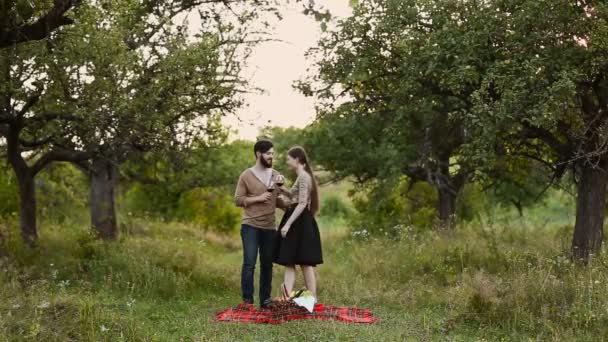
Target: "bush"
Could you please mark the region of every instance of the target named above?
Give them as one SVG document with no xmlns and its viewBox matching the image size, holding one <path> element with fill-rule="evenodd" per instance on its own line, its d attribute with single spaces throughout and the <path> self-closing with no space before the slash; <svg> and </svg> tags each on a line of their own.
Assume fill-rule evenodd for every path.
<svg viewBox="0 0 608 342">
<path fill-rule="evenodd" d="M 178 202 L 176 216 L 179 220 L 190 222 L 201 225 L 206 229 L 212 230 L 224 233 L 228 233 L 236 231 L 240 223 L 241 211 L 233 204 L 233 200 L 226 190 L 217 188 L 196 188 L 182 194 Z"/>
<path fill-rule="evenodd" d="M 421 230 L 433 226 L 437 215 L 436 206 L 436 191 L 428 183 L 418 182 L 414 184 L 410 184 L 408 179 L 404 177 L 395 182 L 373 184 L 369 188 L 362 191 L 354 197 L 353 203 L 357 213 L 352 220 L 356 230 L 365 230 L 371 234 L 384 234 L 397 231 L 393 227 L 402 226 L 413 226 Z"/>
<path fill-rule="evenodd" d="M 12 170 L 3 162 L 0 165 L 0 203 L 3 203 L 0 207 L 0 217 L 7 217 L 15 215 L 18 211 L 18 194 L 17 183 Z"/>
<path fill-rule="evenodd" d="M 479 184 L 473 183 L 469 183 L 464 186 L 459 195 L 456 202 L 456 216 L 458 220 L 469 221 L 479 217 L 480 214 L 487 213 L 490 209 L 490 205 L 487 197 Z"/>
<path fill-rule="evenodd" d="M 179 197 L 179 194 L 174 193 L 171 189 L 169 184 L 148 184 L 144 185 L 136 183 L 129 187 L 129 188 L 119 201 L 121 212 L 140 217 L 152 217 L 166 219 L 172 218 L 171 215 L 175 212 Z"/>
<path fill-rule="evenodd" d="M 36 177 L 36 183 L 39 214 L 47 220 L 58 223 L 81 222 L 88 222 L 87 203 L 89 199 L 88 185 L 88 181 L 85 175 L 73 165 L 69 163 L 53 163 Z"/>
<path fill-rule="evenodd" d="M 86 179 L 82 173 L 69 163 L 52 163 L 36 177 L 35 184 L 36 184 L 38 213 L 42 219 L 60 223 L 75 221 L 81 222 L 87 218 L 86 207 L 88 195 Z M 13 170 L 1 161 L 0 166 L 0 218 L 5 219 L 18 216 L 19 208 L 19 198 L 18 185 Z"/>
<path fill-rule="evenodd" d="M 340 196 L 334 195 L 328 195 L 323 197 L 320 210 L 320 216 L 331 218 L 345 218 L 349 216 L 352 212 L 351 208 Z"/>
</svg>

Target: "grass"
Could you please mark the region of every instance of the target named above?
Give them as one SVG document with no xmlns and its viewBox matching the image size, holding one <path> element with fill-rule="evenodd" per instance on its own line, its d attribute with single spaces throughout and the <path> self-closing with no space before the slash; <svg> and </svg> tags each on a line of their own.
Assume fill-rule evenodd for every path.
<svg viewBox="0 0 608 342">
<path fill-rule="evenodd" d="M 454 341 L 601 340 L 608 335 L 608 259 L 599 256 L 587 269 L 572 265 L 566 256 L 572 228 L 562 224 L 529 225 L 542 219 L 533 216 L 531 222 L 466 224 L 451 232 L 418 231 L 411 227 L 404 230 L 399 240 L 351 235 L 344 220 L 321 219 L 326 264 L 318 268 L 320 300 L 326 303 L 370 308 L 382 321 L 374 325 L 351 325 L 337 322 L 303 321 L 274 326 L 214 322 L 214 313 L 239 303 L 239 276 L 241 254 L 238 236 L 221 236 L 187 225 L 132 218 L 126 219 L 119 242 L 105 244 L 94 240 L 81 225 L 42 225 L 39 251 L 29 252 L 21 247 L 12 223 L 5 228 L 7 255 L 0 260 L 0 341 L 394 341 L 449 340 Z M 276 295 L 282 276 L 280 267 L 275 267 L 274 287 Z"/>
</svg>

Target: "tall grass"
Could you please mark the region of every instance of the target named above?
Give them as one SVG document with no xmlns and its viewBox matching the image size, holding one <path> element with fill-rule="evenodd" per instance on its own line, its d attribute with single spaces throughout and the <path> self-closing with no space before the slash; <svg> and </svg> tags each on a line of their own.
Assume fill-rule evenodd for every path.
<svg viewBox="0 0 608 342">
<path fill-rule="evenodd" d="M 570 264 L 567 254 L 572 226 L 560 222 L 532 227 L 532 221 L 506 225 L 496 220 L 465 224 L 448 233 L 405 227 L 392 239 L 351 233 L 344 219 L 321 217 L 319 221 L 323 236 L 325 264 L 318 267 L 320 301 L 325 303 L 371 308 L 382 321 L 375 325 L 357 326 L 334 322 L 295 322 L 278 326 L 213 323 L 214 312 L 239 303 L 240 244 L 238 235 L 215 235 L 197 226 L 131 218 L 125 221 L 119 242 L 107 244 L 94 240 L 84 225 L 42 225 L 40 250 L 29 251 L 21 246 L 13 223 L 3 227 L 6 255 L 0 261 L 0 340 L 75 341 L 254 341 L 269 340 L 320 341 L 487 340 L 597 340 L 608 334 L 608 260 L 605 253 L 585 268 Z M 278 290 L 282 275 L 281 267 L 275 267 L 274 288 Z"/>
</svg>

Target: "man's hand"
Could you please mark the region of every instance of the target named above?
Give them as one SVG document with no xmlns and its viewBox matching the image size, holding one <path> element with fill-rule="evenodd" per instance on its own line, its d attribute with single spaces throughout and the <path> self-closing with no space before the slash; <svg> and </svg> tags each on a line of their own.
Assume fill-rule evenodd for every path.
<svg viewBox="0 0 608 342">
<path fill-rule="evenodd" d="M 272 193 L 268 192 L 266 192 L 262 194 L 253 198 L 255 203 L 261 202 L 265 202 L 269 201 L 272 197 Z"/>
</svg>

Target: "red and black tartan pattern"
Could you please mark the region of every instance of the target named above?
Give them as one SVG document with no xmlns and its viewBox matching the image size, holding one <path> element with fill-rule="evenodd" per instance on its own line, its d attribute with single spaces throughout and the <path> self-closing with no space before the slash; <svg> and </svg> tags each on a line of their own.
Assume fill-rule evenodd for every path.
<svg viewBox="0 0 608 342">
<path fill-rule="evenodd" d="M 235 307 L 217 313 L 216 318 L 219 321 L 223 321 L 249 323 L 259 323 L 278 324 L 290 321 L 302 319 L 309 319 L 332 320 L 353 323 L 374 323 L 378 321 L 369 310 L 354 308 L 340 307 L 316 303 L 312 314 L 303 308 L 298 306 L 291 302 L 272 302 L 268 309 L 257 310 L 253 304 L 242 303 Z"/>
</svg>

